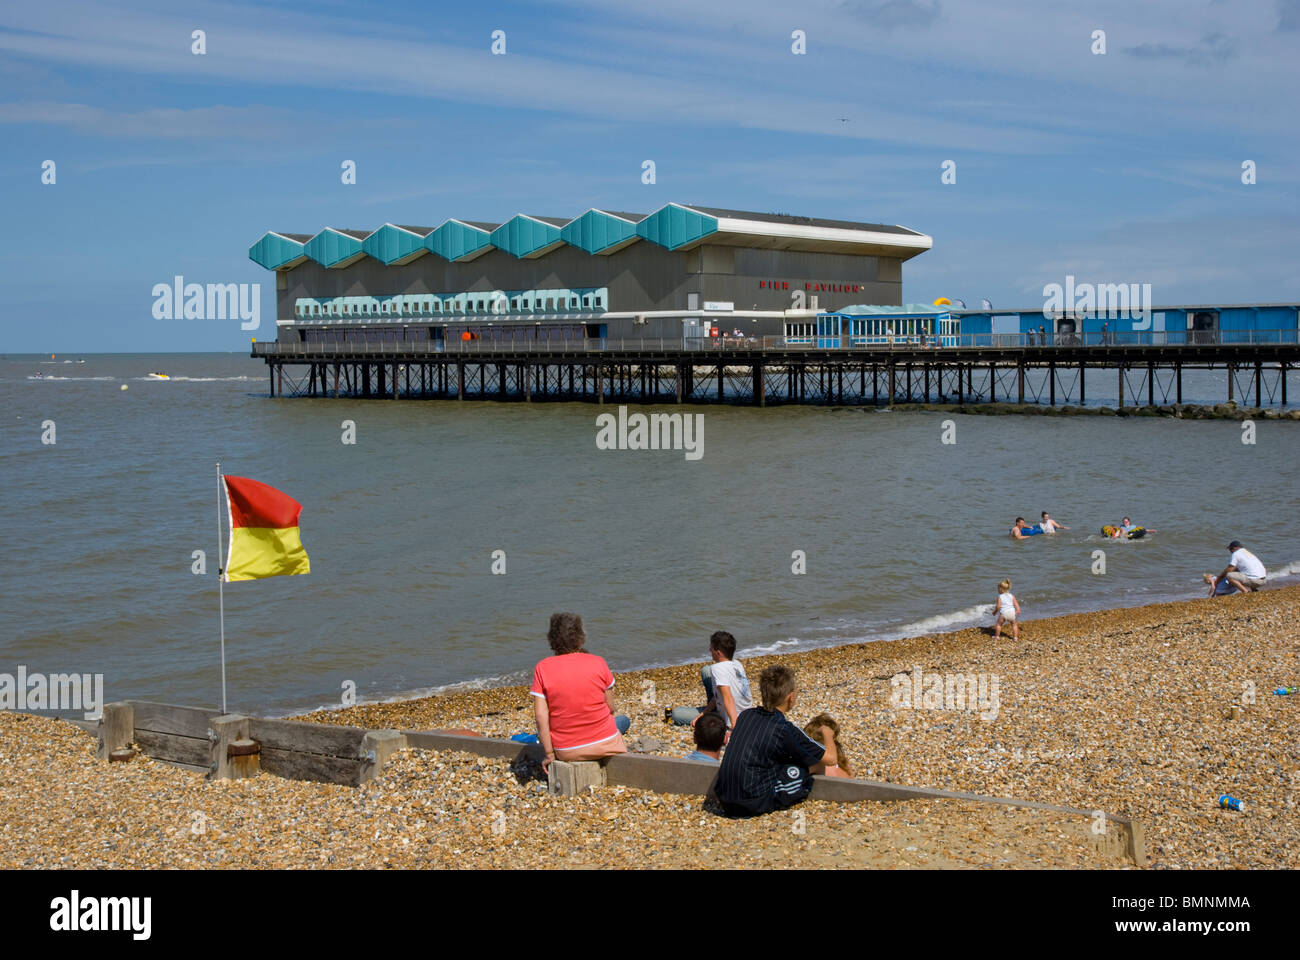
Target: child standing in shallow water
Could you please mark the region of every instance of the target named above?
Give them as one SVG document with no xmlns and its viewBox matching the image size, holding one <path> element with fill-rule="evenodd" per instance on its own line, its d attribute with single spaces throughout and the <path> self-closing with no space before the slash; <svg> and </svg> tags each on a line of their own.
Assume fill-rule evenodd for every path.
<svg viewBox="0 0 1300 960">
<path fill-rule="evenodd" d="M 1001 630 L 1004 623 L 1010 623 L 1013 639 L 1018 640 L 1018 618 L 1020 614 L 1020 605 L 1014 595 L 1010 592 L 1011 584 L 1009 580 L 1005 579 L 997 584 L 998 594 L 996 604 L 997 619 L 995 624 L 994 639 L 1000 639 Z"/>
</svg>

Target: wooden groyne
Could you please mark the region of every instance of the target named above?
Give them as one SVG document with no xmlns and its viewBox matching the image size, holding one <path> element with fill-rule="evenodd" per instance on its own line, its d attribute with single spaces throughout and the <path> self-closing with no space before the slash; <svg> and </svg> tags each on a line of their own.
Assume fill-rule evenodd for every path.
<svg viewBox="0 0 1300 960">
<path fill-rule="evenodd" d="M 217 710 L 132 700 L 107 704 L 99 721 L 80 725 L 97 737 L 97 755 L 106 762 L 126 761 L 138 753 L 213 779 L 234 779 L 268 773 L 285 778 L 357 786 L 380 775 L 388 759 L 399 750 L 458 751 L 484 757 L 508 759 L 516 764 L 539 764 L 544 757 L 539 745 L 442 731 L 378 730 L 224 714 Z M 844 803 L 947 799 L 1032 809 L 1085 819 L 1090 841 L 1105 855 L 1126 858 L 1139 867 L 1146 864 L 1143 827 L 1137 822 L 1098 811 L 876 781 L 817 776 L 809 799 Z M 704 796 L 709 790 L 718 768 L 684 759 L 628 753 L 612 757 L 601 764 L 600 782 L 659 793 Z"/>
</svg>

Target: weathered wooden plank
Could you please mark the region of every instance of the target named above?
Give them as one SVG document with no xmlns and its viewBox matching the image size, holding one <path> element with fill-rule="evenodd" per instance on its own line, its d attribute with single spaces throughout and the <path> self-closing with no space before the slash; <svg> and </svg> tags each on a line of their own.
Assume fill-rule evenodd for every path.
<svg viewBox="0 0 1300 960">
<path fill-rule="evenodd" d="M 406 736 L 408 747 L 437 751 L 448 750 L 469 752 L 480 756 L 508 758 L 512 760 L 527 758 L 542 761 L 544 754 L 539 744 L 524 744 L 506 739 L 470 736 L 432 731 L 407 731 L 400 731 Z"/>
<path fill-rule="evenodd" d="M 707 792 L 718 771 L 718 765 L 667 757 L 620 754 L 610 758 L 606 763 L 607 783 L 663 793 L 703 795 Z"/>
<path fill-rule="evenodd" d="M 358 786 L 362 781 L 363 761 L 359 759 L 350 759 L 296 751 L 270 748 L 264 745 L 259 758 L 262 772 L 289 779 L 334 783 L 349 786 Z"/>
<path fill-rule="evenodd" d="M 210 778 L 215 779 L 238 779 L 232 767 L 231 760 L 228 754 L 230 744 L 248 737 L 249 717 L 233 714 L 211 718 L 209 723 L 210 733 Z"/>
<path fill-rule="evenodd" d="M 136 729 L 189 737 L 207 738 L 209 720 L 221 714 L 221 710 L 181 706 L 145 701 L 128 701 L 134 709 L 134 724 Z"/>
<path fill-rule="evenodd" d="M 207 769 L 210 762 L 210 743 L 206 736 L 201 739 L 137 729 L 135 733 L 135 741 L 145 755 L 156 759 L 174 761 Z"/>
<path fill-rule="evenodd" d="M 249 718 L 249 737 L 262 743 L 264 748 L 270 748 L 359 760 L 363 758 L 362 741 L 367 733 L 367 729 L 288 720 Z"/>
</svg>

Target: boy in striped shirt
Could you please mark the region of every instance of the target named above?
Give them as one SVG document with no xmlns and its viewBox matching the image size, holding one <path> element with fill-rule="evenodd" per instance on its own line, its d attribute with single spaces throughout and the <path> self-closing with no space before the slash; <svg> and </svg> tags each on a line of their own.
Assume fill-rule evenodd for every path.
<svg viewBox="0 0 1300 960">
<path fill-rule="evenodd" d="M 826 772 L 827 747 L 814 741 L 785 717 L 797 699 L 794 672 L 781 664 L 765 668 L 760 679 L 761 707 L 754 707 L 739 713 L 712 790 L 725 811 L 732 816 L 751 816 L 789 807 L 805 798 L 812 789 L 814 775 Z"/>
</svg>

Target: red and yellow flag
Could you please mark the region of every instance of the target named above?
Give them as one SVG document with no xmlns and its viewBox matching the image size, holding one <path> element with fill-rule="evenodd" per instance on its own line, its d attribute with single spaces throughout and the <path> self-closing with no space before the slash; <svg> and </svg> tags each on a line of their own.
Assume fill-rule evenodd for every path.
<svg viewBox="0 0 1300 960">
<path fill-rule="evenodd" d="M 309 558 L 300 540 L 299 527 L 300 503 L 282 492 L 268 485 L 251 479 L 226 475 L 224 480 L 230 520 L 229 548 L 224 576 L 225 581 L 251 580 L 281 575 L 306 574 L 310 572 Z"/>
</svg>

